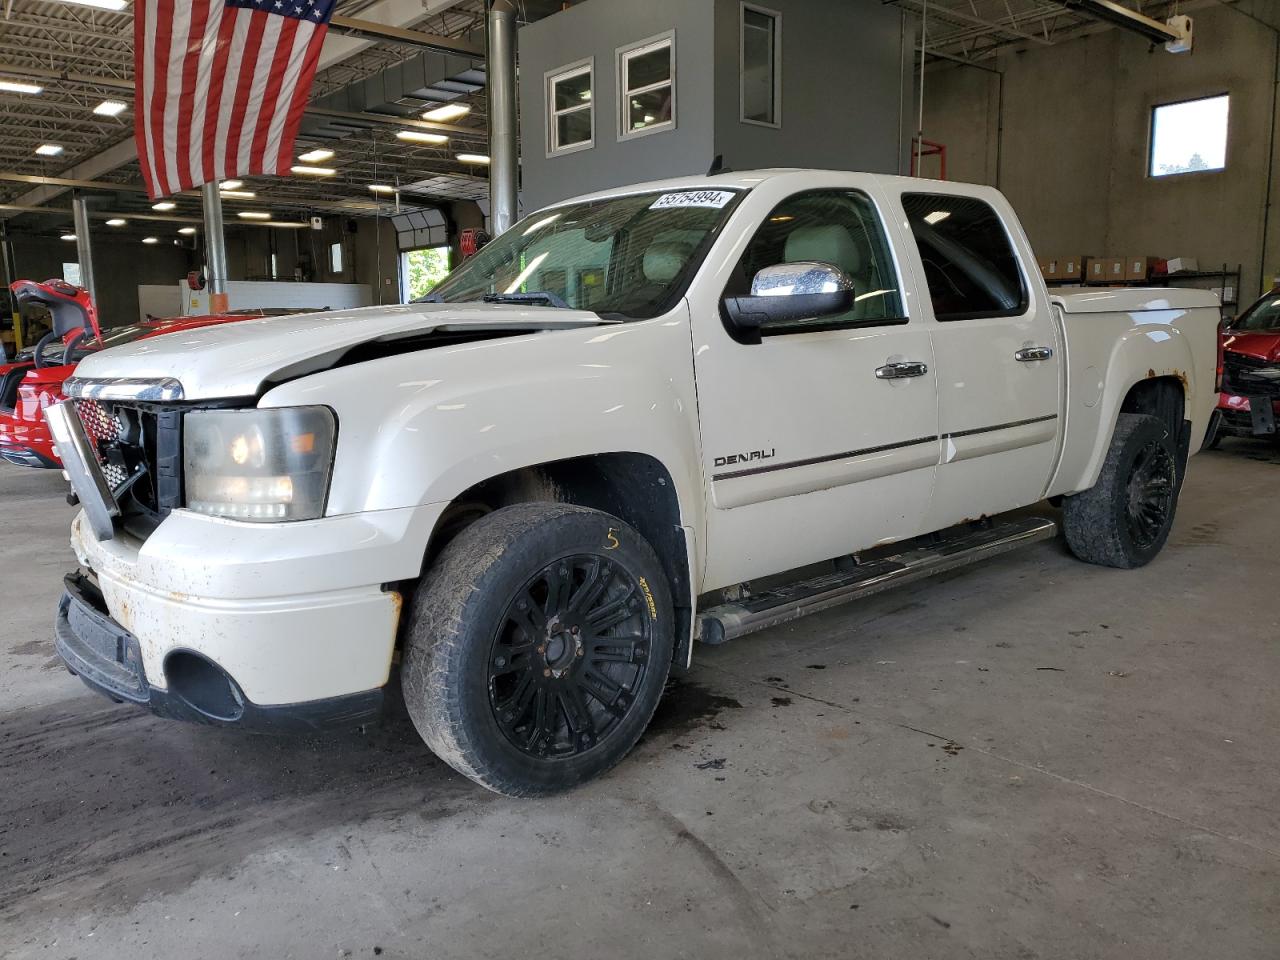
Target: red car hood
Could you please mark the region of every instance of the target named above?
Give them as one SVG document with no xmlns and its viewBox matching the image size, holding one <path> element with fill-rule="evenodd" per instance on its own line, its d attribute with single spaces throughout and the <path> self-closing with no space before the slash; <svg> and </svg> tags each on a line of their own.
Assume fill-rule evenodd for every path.
<svg viewBox="0 0 1280 960">
<path fill-rule="evenodd" d="M 1223 334 L 1223 350 L 1269 362 L 1280 362 L 1280 331 L 1267 331 L 1235 333 L 1229 331 Z"/>
</svg>

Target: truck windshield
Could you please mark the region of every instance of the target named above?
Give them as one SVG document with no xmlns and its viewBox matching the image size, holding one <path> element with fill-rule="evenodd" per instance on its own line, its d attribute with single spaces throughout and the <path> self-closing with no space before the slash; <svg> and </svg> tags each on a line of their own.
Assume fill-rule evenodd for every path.
<svg viewBox="0 0 1280 960">
<path fill-rule="evenodd" d="M 1266 331 L 1271 332 L 1280 330 L 1280 291 L 1273 291 L 1255 303 L 1235 320 L 1228 328 L 1232 332 L 1238 333 Z"/>
<path fill-rule="evenodd" d="M 535 303 L 586 310 L 623 319 L 640 319 L 659 315 L 680 297 L 742 192 L 738 189 L 707 189 L 653 192 L 578 203 L 542 210 L 522 220 L 465 262 L 421 301 L 454 303 L 479 301 Z"/>
</svg>

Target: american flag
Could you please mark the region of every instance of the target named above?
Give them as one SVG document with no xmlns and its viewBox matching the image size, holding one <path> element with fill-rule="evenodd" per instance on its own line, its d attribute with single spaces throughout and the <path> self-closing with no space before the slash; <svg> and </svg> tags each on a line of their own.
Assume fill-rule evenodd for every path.
<svg viewBox="0 0 1280 960">
<path fill-rule="evenodd" d="M 286 172 L 292 164 L 293 145 L 310 90 L 327 27 L 337 0 L 137 0 L 135 7 L 135 137 L 144 180 L 152 199 L 225 178 Z"/>
</svg>

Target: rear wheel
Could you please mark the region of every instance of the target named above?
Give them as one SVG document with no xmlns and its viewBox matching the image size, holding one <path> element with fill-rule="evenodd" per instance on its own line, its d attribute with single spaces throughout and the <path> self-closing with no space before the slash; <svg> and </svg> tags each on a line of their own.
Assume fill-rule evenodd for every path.
<svg viewBox="0 0 1280 960">
<path fill-rule="evenodd" d="M 673 646 L 673 614 L 664 572 L 651 547 L 631 527 L 606 513 L 565 504 L 523 504 L 500 509 L 477 520 L 452 541 L 433 565 L 415 599 L 401 674 L 406 704 L 415 725 L 433 751 L 461 773 L 492 790 L 511 796 L 531 796 L 562 791 L 606 771 L 631 749 L 651 719 L 667 677 Z"/>
<path fill-rule="evenodd" d="M 1063 507 L 1063 520 L 1068 546 L 1077 557 L 1087 562 L 1121 568 L 1135 568 L 1146 564 L 1159 553 L 1167 539 L 1174 517 L 1178 488 L 1177 456 L 1173 439 L 1165 422 L 1155 416 L 1121 413 L 1097 483 L 1091 489 L 1066 497 Z"/>
</svg>

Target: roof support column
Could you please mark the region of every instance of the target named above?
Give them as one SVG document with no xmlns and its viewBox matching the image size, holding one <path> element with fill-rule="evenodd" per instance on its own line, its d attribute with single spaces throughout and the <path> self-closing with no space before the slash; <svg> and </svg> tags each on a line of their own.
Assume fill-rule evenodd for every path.
<svg viewBox="0 0 1280 960">
<path fill-rule="evenodd" d="M 227 259 L 221 201 L 218 181 L 212 181 L 202 185 L 201 192 L 204 227 L 204 238 L 210 297 L 209 312 L 214 314 L 226 312 L 229 308 L 227 285 Z"/>
<path fill-rule="evenodd" d="M 487 28 L 489 46 L 486 75 L 490 136 L 490 197 L 492 222 L 494 234 L 500 234 L 512 226 L 517 218 L 517 180 L 518 176 L 516 90 L 516 7 L 508 0 L 493 0 L 489 10 Z"/>
<path fill-rule="evenodd" d="M 92 257 L 89 221 L 86 197 L 77 193 L 73 198 L 72 204 L 74 229 L 80 273 L 80 286 L 87 290 L 96 306 L 97 298 Z"/>
</svg>

